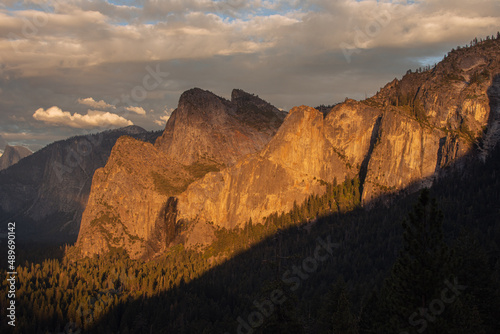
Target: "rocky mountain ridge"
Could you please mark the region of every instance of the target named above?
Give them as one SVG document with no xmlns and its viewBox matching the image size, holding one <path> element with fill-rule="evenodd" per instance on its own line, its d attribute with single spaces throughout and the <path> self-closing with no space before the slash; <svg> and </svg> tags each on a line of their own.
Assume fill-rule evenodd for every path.
<svg viewBox="0 0 500 334">
<path fill-rule="evenodd" d="M 242 160 L 235 165 L 218 173 L 211 173 L 201 180 L 192 184 L 179 198 L 179 219 L 189 220 L 213 221 L 218 226 L 229 228 L 240 227 L 251 218 L 253 222 L 259 222 L 265 217 L 276 211 L 289 211 L 295 203 L 302 203 L 308 195 L 324 193 L 326 182 L 331 182 L 335 179 L 343 181 L 345 177 L 352 177 L 359 174 L 363 160 L 369 151 L 372 136 L 379 114 L 369 107 L 358 107 L 358 102 L 350 101 L 337 113 L 331 113 L 326 117 L 318 110 L 305 106 L 297 107 L 292 109 L 277 134 L 261 152 Z M 351 153 L 347 160 L 345 151 Z M 355 141 L 355 145 L 350 144 Z"/>
<path fill-rule="evenodd" d="M 417 188 L 431 182 L 433 177 L 445 171 L 446 167 L 473 151 L 479 151 L 479 157 L 483 159 L 498 142 L 499 130 L 500 62 L 498 55 L 500 48 L 500 39 L 486 41 L 475 46 L 452 51 L 435 68 L 419 73 L 408 73 L 400 80 L 396 80 L 388 84 L 376 95 L 365 102 L 380 106 L 386 116 L 382 120 L 378 145 L 368 167 L 369 171 L 363 195 L 363 203 L 366 204 L 391 190 L 399 190 L 412 184 Z"/>
<path fill-rule="evenodd" d="M 500 72 L 498 53 L 500 41 L 496 40 L 472 48 L 453 51 L 433 69 L 420 73 L 408 73 L 400 80 L 396 79 L 387 85 L 374 97 L 360 102 L 349 100 L 332 108 L 321 124 L 312 118 L 308 119 L 301 126 L 291 125 L 294 112 L 308 110 L 302 106 L 291 113 L 278 133 L 260 155 L 240 162 L 236 166 L 208 176 L 192 185 L 179 198 L 179 218 L 191 221 L 212 221 L 220 227 L 240 227 L 251 217 L 253 222 L 259 222 L 271 213 L 291 210 L 294 201 L 300 203 L 308 195 L 324 191 L 319 184 L 313 185 L 312 180 L 319 179 L 330 183 L 335 177 L 339 180 L 359 174 L 362 188 L 362 204 L 369 207 L 373 202 L 411 186 L 410 191 L 429 185 L 438 174 L 455 161 L 478 147 L 484 152 L 495 145 L 490 138 L 498 137 L 498 132 Z M 302 150 L 288 148 L 287 137 L 298 147 L 301 141 L 309 142 L 309 135 L 324 128 L 325 132 L 324 139 L 314 138 L 312 146 Z M 326 142 L 340 160 L 335 163 L 321 152 Z M 265 157 L 269 162 L 263 168 Z M 328 168 L 333 168 L 332 172 L 327 173 Z M 279 154 L 268 154 L 273 151 Z M 302 127 L 309 130 L 301 131 Z"/>
<path fill-rule="evenodd" d="M 172 240 L 166 237 L 176 228 L 169 217 L 169 208 L 177 207 L 168 199 L 185 191 L 188 185 L 210 172 L 216 172 L 235 163 L 239 158 L 259 151 L 274 135 L 280 126 L 286 114 L 257 97 L 241 90 L 233 90 L 231 102 L 208 91 L 195 88 L 182 93 L 178 107 L 173 113 L 167 123 L 162 136 L 158 138 L 154 145 L 145 144 L 129 138 L 121 138 L 114 147 L 109 160 L 105 167 L 97 171 L 94 177 L 89 203 L 83 215 L 77 246 L 82 255 L 92 255 L 118 248 L 125 248 L 131 257 L 136 258 L 153 255 L 165 249 Z"/>
<path fill-rule="evenodd" d="M 77 246 L 86 256 L 116 248 L 124 248 L 135 257 L 146 254 L 149 240 L 155 239 L 154 251 L 165 249 L 183 224 L 205 224 L 211 222 L 217 227 L 232 228 L 242 227 L 251 217 L 252 222 L 259 223 L 272 212 L 286 211 L 309 195 L 324 192 L 326 182 L 356 176 L 360 178 L 362 203 L 367 207 L 402 191 L 412 191 L 427 185 L 457 162 L 467 164 L 463 157 L 484 158 L 500 139 L 500 65 L 499 60 L 500 40 L 496 39 L 451 52 L 435 68 L 415 73 L 409 72 L 400 80 L 392 80 L 373 97 L 362 101 L 346 100 L 326 113 L 304 106 L 293 108 L 273 138 L 273 120 L 276 110 L 264 102 L 260 103 L 248 94 L 234 91 L 231 101 L 213 97 L 210 93 L 196 89 L 184 93 L 162 136 L 155 144 L 156 158 L 179 162 L 184 168 L 199 164 L 212 166 L 180 186 L 172 186 L 173 179 L 165 182 L 173 187 L 161 197 L 148 190 L 143 196 L 144 202 L 137 199 L 120 208 L 121 200 L 110 206 L 114 215 L 120 209 L 120 222 L 128 228 L 129 239 L 140 238 L 141 247 L 132 247 L 124 233 L 117 236 L 113 222 L 106 228 L 88 228 L 97 216 L 108 211 L 94 207 L 97 202 L 89 202 L 89 216 L 83 221 Z M 121 192 L 111 178 L 101 178 L 97 172 L 94 188 L 105 194 L 101 198 L 124 198 L 134 187 L 123 186 Z M 146 216 L 137 203 L 146 206 L 154 203 L 157 215 L 140 224 L 133 215 Z M 100 233 L 103 237 L 95 249 L 90 239 Z M 116 172 L 111 161 L 104 171 L 110 175 Z M 264 128 L 251 123 L 262 116 Z M 149 181 L 145 188 L 152 188 L 153 182 Z M 189 176 L 184 175 L 174 179 L 179 180 Z M 129 232 L 137 228 L 142 232 Z M 240 107 L 250 102 L 250 107 Z M 150 231 L 160 232 L 152 236 Z M 158 167 L 148 166 L 145 170 Z"/>
</svg>

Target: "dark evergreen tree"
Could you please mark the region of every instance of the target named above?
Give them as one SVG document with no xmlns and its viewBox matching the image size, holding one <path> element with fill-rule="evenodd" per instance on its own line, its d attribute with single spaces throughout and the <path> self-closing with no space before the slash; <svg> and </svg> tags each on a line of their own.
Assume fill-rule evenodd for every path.
<svg viewBox="0 0 500 334">
<path fill-rule="evenodd" d="M 255 332 L 265 334 L 304 334 L 304 327 L 300 320 L 297 308 L 298 300 L 296 296 L 282 280 L 277 279 L 265 286 L 265 287 L 262 291 L 262 296 L 270 296 L 274 294 L 279 297 L 274 300 L 279 300 L 279 303 L 275 304 L 268 299 L 258 302 L 259 307 L 261 314 L 264 314 L 264 320 L 263 325 Z M 275 293 L 279 291 L 279 295 Z M 268 314 L 263 313 L 268 312 Z"/>
<path fill-rule="evenodd" d="M 442 228 L 443 215 L 439 210 L 435 199 L 430 199 L 429 190 L 424 188 L 413 211 L 409 215 L 409 219 L 403 221 L 404 234 L 402 248 L 386 284 L 386 300 L 388 313 L 386 332 L 399 333 L 403 331 L 410 333 L 416 333 L 424 330 L 428 333 L 444 333 L 444 318 L 433 315 L 428 316 L 428 309 L 433 301 L 440 298 L 440 293 L 446 286 L 446 282 L 452 279 L 452 270 L 453 266 L 451 252 L 444 242 Z M 439 310 L 440 316 L 443 310 Z"/>
<path fill-rule="evenodd" d="M 387 310 L 385 310 L 386 305 L 379 299 L 379 294 L 375 291 L 370 294 L 361 312 L 359 323 L 359 334 L 373 334 L 384 333 L 384 329 L 386 320 Z"/>
<path fill-rule="evenodd" d="M 324 333 L 353 334 L 358 334 L 357 325 L 357 319 L 353 314 L 351 308 L 350 299 L 348 294 L 347 287 L 343 279 L 341 277 L 330 289 L 326 296 L 326 300 L 320 315 Z"/>
<path fill-rule="evenodd" d="M 495 288 L 494 272 L 487 255 L 477 240 L 470 231 L 463 230 L 461 236 L 456 240 L 454 248 L 458 263 L 457 270 L 457 276 L 460 283 L 468 287 L 457 306 L 455 318 L 460 319 L 459 328 L 474 328 L 474 333 L 479 333 L 483 330 L 481 324 L 485 323 L 484 327 L 484 331 L 490 333 L 497 333 L 500 329 L 500 324 L 496 320 L 500 306 L 499 291 Z"/>
</svg>

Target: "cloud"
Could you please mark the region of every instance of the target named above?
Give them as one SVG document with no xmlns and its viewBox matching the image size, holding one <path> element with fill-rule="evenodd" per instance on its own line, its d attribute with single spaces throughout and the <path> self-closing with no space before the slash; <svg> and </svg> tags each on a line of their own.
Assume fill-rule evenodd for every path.
<svg viewBox="0 0 500 334">
<path fill-rule="evenodd" d="M 495 33 L 498 26 L 500 7 L 490 0 L 465 1 L 433 0 L 402 4 L 380 1 L 327 0 L 295 1 L 189 0 L 185 1 L 171 0 L 161 1 L 145 0 L 142 7 L 117 5 L 104 1 L 77 0 L 66 3 L 56 1 L 56 10 L 52 12 L 39 12 L 31 9 L 10 11 L 0 9 L 0 38 L 0 50 L 5 62 L 17 68 L 22 68 L 25 76 L 43 70 L 52 71 L 56 68 L 91 68 L 96 65 L 131 62 L 166 61 L 177 59 L 206 59 L 219 55 L 258 54 L 263 57 L 275 56 L 286 56 L 290 60 L 304 53 L 317 54 L 323 52 L 342 52 L 341 44 L 345 43 L 367 49 L 386 47 L 405 48 L 454 41 L 481 36 L 486 32 Z"/>
<path fill-rule="evenodd" d="M 74 128 L 86 129 L 95 128 L 100 128 L 121 127 L 133 125 L 131 121 L 112 113 L 100 111 L 88 110 L 88 115 L 83 115 L 76 113 L 72 115 L 68 112 L 62 111 L 57 105 L 45 110 L 41 108 L 35 111 L 33 118 L 51 125 L 68 126 Z"/>
<path fill-rule="evenodd" d="M 78 103 L 89 106 L 93 108 L 102 109 L 113 109 L 117 108 L 113 105 L 109 104 L 102 100 L 97 102 L 91 97 L 83 99 L 78 99 Z"/>
<path fill-rule="evenodd" d="M 130 111 L 135 113 L 139 115 L 146 115 L 146 111 L 141 107 L 137 107 L 131 106 L 124 108 L 128 111 Z"/>
<path fill-rule="evenodd" d="M 163 126 L 167 123 L 172 114 L 175 109 L 173 108 L 167 108 L 163 111 L 165 115 L 161 116 L 160 116 L 159 120 L 155 120 L 154 123 L 158 125 Z"/>
<path fill-rule="evenodd" d="M 166 116 L 161 116 L 159 120 L 155 120 L 154 123 L 158 125 L 163 126 L 167 123 L 170 117 L 170 115 L 164 115 Z"/>
<path fill-rule="evenodd" d="M 78 114 L 61 117 L 67 123 L 77 124 L 87 109 L 110 111 L 140 104 L 143 109 L 129 112 L 135 124 L 150 129 L 166 122 L 169 114 L 147 112 L 145 116 L 142 110 L 163 110 L 165 105 L 175 106 L 182 92 L 193 87 L 201 87 L 228 98 L 235 87 L 258 94 L 273 104 L 288 110 L 296 105 L 334 104 L 348 97 L 360 99 L 375 93 L 381 86 L 406 72 L 442 58 L 446 52 L 473 39 L 497 33 L 500 16 L 500 6 L 496 0 L 424 0 L 420 1 L 366 0 L 216 0 L 152 0 L 130 1 L 82 0 L 63 1 L 43 0 L 5 0 L 0 8 L 0 117 L 0 132 L 44 131 L 44 127 L 31 116 L 41 106 L 55 106 Z M 68 126 L 45 130 L 61 139 L 78 131 Z M 156 65 L 169 74 L 168 80 L 159 80 L 147 68 L 156 69 Z M 351 62 L 346 61 L 342 45 L 351 45 Z M 45 9 L 33 3 L 47 3 L 51 9 Z M 147 92 L 142 100 L 140 93 L 143 87 Z M 104 101 L 115 101 L 116 108 Z"/>
</svg>

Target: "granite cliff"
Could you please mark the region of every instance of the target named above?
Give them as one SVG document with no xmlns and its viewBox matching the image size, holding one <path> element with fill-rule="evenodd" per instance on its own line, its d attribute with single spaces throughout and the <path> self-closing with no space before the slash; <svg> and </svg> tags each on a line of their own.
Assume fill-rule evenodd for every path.
<svg viewBox="0 0 500 334">
<path fill-rule="evenodd" d="M 395 79 L 372 98 L 359 102 L 348 100 L 336 106 L 323 118 L 319 112 L 303 107 L 293 109 L 276 135 L 262 152 L 239 162 L 234 166 L 217 173 L 213 173 L 194 183 L 179 197 L 178 218 L 188 221 L 210 221 L 221 227 L 231 228 L 241 226 L 250 218 L 255 222 L 260 222 L 272 212 L 288 211 L 296 200 L 298 204 L 311 194 L 324 192 L 321 181 L 331 182 L 335 178 L 342 180 L 347 176 L 358 175 L 360 179 L 363 205 L 368 206 L 403 191 L 410 192 L 430 184 L 440 173 L 445 173 L 448 166 L 455 164 L 469 153 L 484 154 L 498 142 L 500 69 L 498 54 L 500 40 L 491 40 L 476 46 L 451 52 L 435 67 L 413 73 L 409 71 L 401 80 Z"/>
<path fill-rule="evenodd" d="M 498 55 L 500 48 L 500 40 L 489 40 L 473 47 L 452 51 L 436 67 L 417 73 L 408 73 L 400 80 L 395 80 L 387 85 L 376 95 L 365 102 L 384 110 L 376 147 L 370 160 L 362 199 L 365 205 L 385 194 L 403 189 L 411 185 L 410 190 L 419 188 L 431 182 L 433 178 L 445 171 L 447 167 L 473 151 L 479 151 L 483 159 L 498 141 L 499 127 L 499 109 L 500 63 Z"/>
<path fill-rule="evenodd" d="M 170 197 L 178 194 L 183 190 L 191 175 L 182 165 L 169 159 L 166 155 L 159 151 L 150 143 L 141 142 L 130 137 L 121 137 L 114 146 L 107 164 L 95 172 L 92 183 L 92 188 L 87 206 L 83 214 L 81 227 L 77 243 L 82 249 L 85 255 L 100 253 L 108 251 L 114 248 L 124 247 L 134 259 L 146 252 L 146 242 L 154 229 L 161 210 Z"/>
<path fill-rule="evenodd" d="M 327 116 L 315 109 L 304 106 L 293 108 L 277 134 L 261 152 L 241 160 L 237 164 L 218 173 L 210 173 L 203 179 L 192 184 L 179 198 L 179 219 L 191 221 L 197 220 L 214 222 L 218 227 L 233 228 L 241 226 L 250 218 L 255 222 L 260 222 L 263 218 L 276 211 L 287 211 L 291 209 L 294 202 L 301 203 L 312 193 L 323 194 L 326 182 L 331 182 L 336 178 L 341 181 L 347 176 L 352 177 L 359 174 L 362 164 L 370 150 L 371 139 L 379 117 L 376 110 L 353 101 L 349 101 Z"/>
<path fill-rule="evenodd" d="M 221 98 L 210 92 L 196 88 L 185 92 L 181 95 L 178 106 L 167 123 L 164 133 L 157 141 L 155 146 L 173 160 L 189 166 L 197 161 L 211 161 L 219 165 L 228 166 L 234 164 L 241 156 L 259 151 L 270 139 L 274 135 L 281 124 L 286 114 L 256 96 L 236 89 L 232 92 L 231 101 Z"/>
<path fill-rule="evenodd" d="M 197 88 L 183 94 L 162 135 L 153 146 L 125 138 L 117 142 L 107 166 L 95 173 L 90 199 L 82 221 L 77 249 L 84 257 L 122 247 L 134 258 L 151 256 L 165 249 L 173 242 L 182 242 L 185 231 L 200 230 L 210 234 L 205 225 L 210 222 L 219 227 L 238 228 L 250 219 L 258 224 L 271 213 L 286 211 L 312 194 L 324 193 L 326 182 L 359 176 L 363 205 L 367 207 L 401 192 L 410 192 L 427 185 L 451 168 L 466 168 L 467 159 L 485 158 L 500 139 L 500 65 L 499 60 L 500 40 L 488 40 L 475 46 L 452 51 L 435 67 L 407 73 L 401 80 L 394 79 L 371 98 L 361 101 L 347 100 L 328 111 L 321 111 L 305 106 L 292 108 L 283 122 L 285 114 L 254 96 L 235 89 L 229 101 Z"/>
<path fill-rule="evenodd" d="M 89 203 L 84 213 L 76 248 L 80 254 L 86 256 L 100 253 L 119 248 L 124 248 L 132 258 L 151 256 L 165 249 L 178 233 L 176 222 L 171 215 L 172 210 L 176 210 L 177 200 L 169 199 L 185 191 L 188 185 L 210 172 L 216 172 L 235 163 L 240 157 L 260 151 L 274 135 L 287 115 L 256 96 L 240 90 L 233 90 L 231 102 L 210 92 L 195 88 L 181 94 L 178 107 L 171 116 L 162 135 L 154 145 L 139 142 L 130 138 L 121 138 L 114 147 L 109 160 L 105 167 L 97 171 L 94 177 Z"/>
</svg>

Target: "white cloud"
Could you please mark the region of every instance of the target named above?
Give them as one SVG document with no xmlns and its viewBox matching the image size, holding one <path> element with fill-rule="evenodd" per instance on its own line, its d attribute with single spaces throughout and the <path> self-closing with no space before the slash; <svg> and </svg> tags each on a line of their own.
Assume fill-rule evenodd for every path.
<svg viewBox="0 0 500 334">
<path fill-rule="evenodd" d="M 115 106 L 107 103 L 106 102 L 102 100 L 100 101 L 96 101 L 91 97 L 83 99 L 78 99 L 78 103 L 89 106 L 93 108 L 102 109 L 115 109 Z"/>
<path fill-rule="evenodd" d="M 155 120 L 154 123 L 160 126 L 163 126 L 167 123 L 161 120 Z"/>
<path fill-rule="evenodd" d="M 97 128 L 122 127 L 125 126 L 134 125 L 131 121 L 112 113 L 92 110 L 88 110 L 87 116 L 76 113 L 72 115 L 70 112 L 62 111 L 59 107 L 55 106 L 45 110 L 43 108 L 37 109 L 33 115 L 34 119 L 53 125 L 59 125 L 82 129 Z"/>
<path fill-rule="evenodd" d="M 136 107 L 132 106 L 130 107 L 129 107 L 124 108 L 128 111 L 134 112 L 135 113 L 139 115 L 146 115 L 146 111 L 141 107 Z"/>
<path fill-rule="evenodd" d="M 161 115 L 160 120 L 156 120 L 155 123 L 159 125 L 165 125 L 168 121 L 170 117 L 170 115 L 164 115 L 166 116 L 162 116 Z"/>
<path fill-rule="evenodd" d="M 160 125 L 160 126 L 164 126 L 168 121 L 171 116 L 172 112 L 176 109 L 172 108 L 167 108 L 163 111 L 165 115 L 161 116 L 160 116 L 159 120 L 155 120 L 154 123 Z"/>
</svg>

